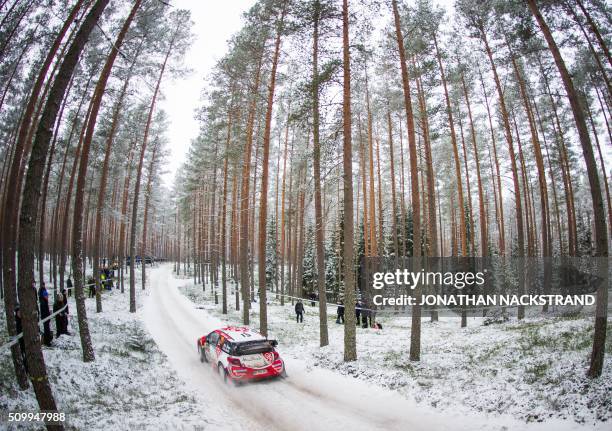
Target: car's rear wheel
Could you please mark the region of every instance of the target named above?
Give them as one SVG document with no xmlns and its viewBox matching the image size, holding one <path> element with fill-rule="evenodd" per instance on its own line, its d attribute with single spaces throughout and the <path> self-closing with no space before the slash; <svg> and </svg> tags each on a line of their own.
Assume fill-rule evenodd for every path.
<svg viewBox="0 0 612 431">
<path fill-rule="evenodd" d="M 224 383 L 228 383 L 229 376 L 228 376 L 227 372 L 221 363 L 219 363 L 218 366 L 218 370 L 219 376 L 223 379 Z"/>
</svg>

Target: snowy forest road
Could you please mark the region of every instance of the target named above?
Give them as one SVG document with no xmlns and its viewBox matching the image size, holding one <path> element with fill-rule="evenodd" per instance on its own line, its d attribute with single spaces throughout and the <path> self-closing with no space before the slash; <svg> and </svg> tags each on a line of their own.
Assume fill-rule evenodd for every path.
<svg viewBox="0 0 612 431">
<path fill-rule="evenodd" d="M 210 368 L 200 362 L 196 344 L 197 338 L 225 324 L 197 307 L 177 289 L 188 281 L 174 278 L 171 264 L 165 264 L 152 270 L 150 277 L 152 290 L 142 310 L 142 319 L 157 344 L 166 355 L 179 376 L 189 388 L 194 390 L 211 415 L 203 420 L 203 427 L 216 430 L 318 430 L 348 429 L 352 431 L 367 430 L 472 430 L 531 429 L 532 424 L 519 423 L 508 417 L 473 414 L 441 412 L 407 399 L 394 392 L 327 370 L 307 367 L 304 361 L 284 355 L 288 376 L 285 380 L 273 380 L 229 388 Z"/>
</svg>

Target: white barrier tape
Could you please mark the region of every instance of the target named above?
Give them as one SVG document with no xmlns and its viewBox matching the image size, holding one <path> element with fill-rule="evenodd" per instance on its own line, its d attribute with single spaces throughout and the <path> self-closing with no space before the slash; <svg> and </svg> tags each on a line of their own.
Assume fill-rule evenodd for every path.
<svg viewBox="0 0 612 431">
<path fill-rule="evenodd" d="M 38 321 L 38 326 L 44 329 L 44 323 L 50 320 L 59 314 L 67 308 L 69 307 L 67 303 L 65 306 L 48 316 Z M 11 337 L 10 341 L 0 346 L 0 352 L 7 348 L 11 347 L 13 345 L 18 343 L 19 339 L 23 337 L 23 333 L 22 332 L 12 337 Z M 90 283 L 83 286 L 83 288 L 88 287 L 95 286 L 97 283 Z M 75 288 L 74 286 L 63 289 L 66 290 L 71 290 Z"/>
<path fill-rule="evenodd" d="M 65 310 L 68 306 L 68 304 L 65 305 L 60 309 L 48 316 L 40 320 L 39 319 L 38 325 L 39 327 L 44 329 L 44 323 L 45 323 Z M 23 332 L 22 332 L 11 338 L 11 340 L 7 343 L 1 346 L 0 347 L 0 351 L 1 351 L 6 348 L 10 347 L 15 344 L 19 341 L 19 339 L 23 337 Z"/>
</svg>

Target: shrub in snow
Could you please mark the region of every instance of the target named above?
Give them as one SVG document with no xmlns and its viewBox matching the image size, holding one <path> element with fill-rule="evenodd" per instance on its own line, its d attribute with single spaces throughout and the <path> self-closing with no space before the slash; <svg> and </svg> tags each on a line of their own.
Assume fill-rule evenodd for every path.
<svg viewBox="0 0 612 431">
<path fill-rule="evenodd" d="M 500 324 L 509 321 L 509 314 L 505 309 L 499 308 L 488 311 L 487 315 L 483 321 L 483 325 L 486 326 L 493 324 Z"/>
</svg>

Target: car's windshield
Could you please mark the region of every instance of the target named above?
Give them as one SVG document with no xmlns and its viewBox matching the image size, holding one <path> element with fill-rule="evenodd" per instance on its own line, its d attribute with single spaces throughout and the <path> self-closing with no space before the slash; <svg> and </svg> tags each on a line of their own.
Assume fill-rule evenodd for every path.
<svg viewBox="0 0 612 431">
<path fill-rule="evenodd" d="M 270 341 L 266 340 L 258 340 L 260 341 L 255 341 L 236 344 L 234 355 L 244 355 L 262 353 L 272 351 L 272 346 Z"/>
</svg>

